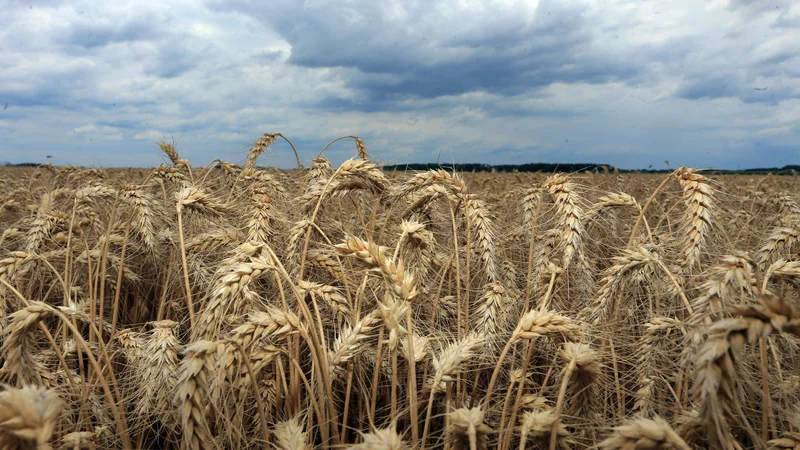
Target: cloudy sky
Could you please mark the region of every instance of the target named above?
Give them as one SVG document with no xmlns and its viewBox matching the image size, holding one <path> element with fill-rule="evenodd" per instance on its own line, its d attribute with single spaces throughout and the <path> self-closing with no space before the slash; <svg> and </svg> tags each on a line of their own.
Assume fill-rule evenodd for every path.
<svg viewBox="0 0 800 450">
<path fill-rule="evenodd" d="M 180 152 L 197 165 L 219 158 L 242 162 L 251 143 L 264 132 L 282 132 L 297 145 L 306 164 L 328 140 L 351 133 L 363 137 L 375 158 L 384 163 L 449 161 L 498 163 L 549 162 L 599 162 L 627 168 L 664 167 L 664 161 L 698 167 L 742 168 L 800 163 L 800 6 L 788 0 L 557 1 L 391 0 L 178 0 L 94 1 L 0 0 L 0 162 L 47 162 L 93 166 L 153 166 L 163 161 L 154 142 L 173 137 Z M 291 168 L 294 159 L 286 145 L 280 142 L 259 163 Z M 338 142 L 327 154 L 336 164 L 355 153 L 351 142 Z"/>
</svg>

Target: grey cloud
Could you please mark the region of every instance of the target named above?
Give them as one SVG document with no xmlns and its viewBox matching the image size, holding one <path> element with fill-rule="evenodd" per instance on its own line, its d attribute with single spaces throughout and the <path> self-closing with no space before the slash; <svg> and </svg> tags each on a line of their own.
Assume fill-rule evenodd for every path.
<svg viewBox="0 0 800 450">
<path fill-rule="evenodd" d="M 274 51 L 266 51 L 257 53 L 252 56 L 255 60 L 261 63 L 266 63 L 268 64 L 273 63 L 284 56 L 284 52 L 281 50 Z"/>
<path fill-rule="evenodd" d="M 63 0 L 11 0 L 6 2 L 6 7 L 12 9 L 18 9 L 16 10 L 26 9 L 30 10 L 35 8 L 42 7 L 53 7 L 58 6 L 66 2 Z"/>
<path fill-rule="evenodd" d="M 41 106 L 52 105 L 72 109 L 85 107 L 73 102 L 76 92 L 90 88 L 96 79 L 92 65 L 86 61 L 79 61 L 69 65 L 33 69 L 27 72 L 22 79 L 16 80 L 19 87 L 5 93 L 5 97 L 10 104 L 23 107 L 30 106 Z"/>
<path fill-rule="evenodd" d="M 555 99 L 549 99 L 548 95 L 543 93 L 535 94 L 531 90 L 512 95 L 508 92 L 503 95 L 485 92 L 412 99 L 403 99 L 398 96 L 388 96 L 366 98 L 362 96 L 351 97 L 335 96 L 325 96 L 308 103 L 296 105 L 308 110 L 343 111 L 358 111 L 367 113 L 385 111 L 402 114 L 412 117 L 423 111 L 429 114 L 449 114 L 455 110 L 473 111 L 491 116 L 540 117 L 565 118 L 586 115 L 585 111 L 573 108 L 560 107 Z"/>
<path fill-rule="evenodd" d="M 150 15 L 142 14 L 115 20 L 88 18 L 73 23 L 67 32 L 65 39 L 66 43 L 88 49 L 92 49 L 116 43 L 149 40 L 156 39 L 164 34 L 158 19 Z"/>
<path fill-rule="evenodd" d="M 775 105 L 783 101 L 800 98 L 800 92 L 797 91 L 775 79 L 761 80 L 754 74 L 747 77 L 741 71 L 718 75 L 705 74 L 686 77 L 677 90 L 676 95 L 681 98 L 694 100 L 726 98 L 735 98 L 745 103 L 762 103 Z"/>
<path fill-rule="evenodd" d="M 528 10 L 529 1 L 467 2 L 452 0 L 370 2 L 362 0 L 271 1 L 268 5 L 246 0 L 187 6 L 182 2 L 140 0 L 130 6 L 113 2 L 101 7 L 87 0 L 56 6 L 18 7 L 0 17 L 0 106 L 8 100 L 9 108 L 0 115 L 0 156 L 14 161 L 58 148 L 59 163 L 158 165 L 162 156 L 152 144 L 152 137 L 175 135 L 182 153 L 197 165 L 214 158 L 243 161 L 249 143 L 266 131 L 280 131 L 294 141 L 305 163 L 332 138 L 353 133 L 365 139 L 373 156 L 383 162 L 430 162 L 442 151 L 442 160 L 505 163 L 537 161 L 602 162 L 635 168 L 669 159 L 688 165 L 778 165 L 797 156 L 792 146 L 799 136 L 800 59 L 790 28 L 799 11 L 754 8 L 735 0 L 730 7 L 697 8 L 688 0 L 663 3 L 657 17 L 646 3 L 610 0 L 601 6 L 593 2 L 543 0 Z M 294 159 L 286 144 L 279 143 L 260 162 L 291 168 Z M 350 143 L 341 142 L 328 153 L 336 164 L 355 153 Z M 122 141 L 100 143 L 87 131 L 108 130 Z M 91 21 L 81 7 L 94 8 Z"/>
<path fill-rule="evenodd" d="M 791 12 L 790 10 L 786 9 L 776 18 L 773 24 L 773 27 L 778 28 L 800 28 L 800 12 Z"/>
<path fill-rule="evenodd" d="M 145 62 L 144 67 L 145 74 L 152 75 L 162 78 L 175 78 L 187 72 L 199 64 L 199 57 L 187 47 L 181 44 L 177 40 L 169 39 L 158 46 L 154 58 Z"/>
<path fill-rule="evenodd" d="M 775 105 L 781 102 L 790 100 L 800 98 L 800 94 L 793 90 L 785 86 L 777 86 L 768 85 L 761 87 L 754 87 L 750 89 L 745 88 L 736 96 L 745 103 L 765 103 Z"/>
<path fill-rule="evenodd" d="M 790 8 L 792 4 L 792 0 L 764 0 L 760 1 L 744 0 L 729 0 L 728 7 L 729 9 L 739 11 L 749 15 L 757 15 L 769 12 L 780 11 L 784 11 Z"/>
<path fill-rule="evenodd" d="M 677 91 L 677 95 L 682 98 L 695 100 L 700 99 L 710 99 L 728 97 L 734 97 L 741 89 L 739 86 L 741 79 L 733 76 L 718 76 L 711 77 L 691 79 L 684 82 Z"/>
</svg>

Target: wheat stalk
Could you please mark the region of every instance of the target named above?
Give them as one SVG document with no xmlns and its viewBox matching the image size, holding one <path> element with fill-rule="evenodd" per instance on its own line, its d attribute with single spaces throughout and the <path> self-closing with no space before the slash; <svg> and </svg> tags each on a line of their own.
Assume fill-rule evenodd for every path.
<svg viewBox="0 0 800 450">
<path fill-rule="evenodd" d="M 10 322 L 7 328 L 3 329 L 3 345 L 0 349 L 0 355 L 4 356 L 5 363 L 0 370 L 0 381 L 7 382 L 15 381 L 18 386 L 32 384 L 50 386 L 53 382 L 52 377 L 45 365 L 35 357 L 37 340 L 32 334 L 33 328 L 52 312 L 52 308 L 42 302 L 32 302 L 29 306 L 16 311 L 9 316 Z"/>
<path fill-rule="evenodd" d="M 635 198 L 629 194 L 625 193 L 610 193 L 610 194 L 600 197 L 586 213 L 586 222 L 590 221 L 601 215 L 607 211 L 614 208 L 628 207 L 632 207 L 641 212 L 641 207 Z"/>
<path fill-rule="evenodd" d="M 389 183 L 381 169 L 375 164 L 363 159 L 351 159 L 343 162 L 341 166 L 324 183 L 316 183 L 309 186 L 309 190 L 302 196 L 300 200 L 306 213 L 314 211 L 326 197 L 337 194 L 344 194 L 356 190 L 367 190 L 377 194 L 382 194 L 388 187 Z"/>
<path fill-rule="evenodd" d="M 179 185 L 187 183 L 189 181 L 185 174 L 184 174 L 176 167 L 166 165 L 162 165 L 154 170 L 152 174 L 153 178 L 161 182 L 168 181 Z"/>
<path fill-rule="evenodd" d="M 570 391 L 570 407 L 569 414 L 574 417 L 582 417 L 589 418 L 593 423 L 597 423 L 599 409 L 597 390 L 597 380 L 601 372 L 601 366 L 598 354 L 589 345 L 569 342 L 563 345 L 560 355 L 567 365 L 574 364 L 574 369 L 569 373 L 565 372 L 565 380 L 568 384 L 568 391 Z"/>
<path fill-rule="evenodd" d="M 155 208 L 155 201 L 150 195 L 142 191 L 142 189 L 131 186 L 125 186 L 120 191 L 120 199 L 124 202 L 130 205 L 133 210 L 133 231 L 138 234 L 148 249 L 154 250 L 156 242 L 156 234 L 157 212 Z"/>
<path fill-rule="evenodd" d="M 499 282 L 499 277 L 497 265 L 494 232 L 491 219 L 484 203 L 473 195 L 465 195 L 464 207 L 465 213 L 468 217 L 468 221 L 471 227 L 470 233 L 472 233 L 477 250 L 480 256 L 487 277 L 490 282 Z"/>
<path fill-rule="evenodd" d="M 460 373 L 464 370 L 463 366 L 466 361 L 476 356 L 478 352 L 485 342 L 485 336 L 478 334 L 472 333 L 442 349 L 439 355 L 434 356 L 431 365 L 433 375 L 429 381 L 430 389 L 430 393 L 428 401 L 426 417 L 424 422 L 422 440 L 423 446 L 426 441 L 432 412 L 434 395 L 444 389 L 446 382 L 452 382 L 454 376 Z"/>
<path fill-rule="evenodd" d="M 700 324 L 719 317 L 726 307 L 724 302 L 732 300 L 741 293 L 750 293 L 755 282 L 753 271 L 754 263 L 747 255 L 737 254 L 722 257 L 719 263 L 708 270 L 705 276 L 706 280 L 699 287 L 700 295 L 692 301 L 694 312 L 688 321 L 693 324 Z"/>
<path fill-rule="evenodd" d="M 185 210 L 193 211 L 212 216 L 218 216 L 223 215 L 229 212 L 229 207 L 209 194 L 204 190 L 195 186 L 187 186 L 176 192 L 175 196 L 177 209 L 179 213 Z"/>
<path fill-rule="evenodd" d="M 335 313 L 337 320 L 344 321 L 350 317 L 350 307 L 346 297 L 342 295 L 337 287 L 306 281 L 300 281 L 297 286 L 298 290 L 303 294 L 308 295 L 312 295 L 322 299 Z"/>
<path fill-rule="evenodd" d="M 573 342 L 577 342 L 581 340 L 583 335 L 583 331 L 582 327 L 570 318 L 566 316 L 553 312 L 535 310 L 531 310 L 522 316 L 509 341 L 513 343 L 523 340 L 529 340 L 537 338 L 541 336 L 549 336 L 558 337 L 567 341 Z"/>
<path fill-rule="evenodd" d="M 165 141 L 162 141 L 158 143 L 160 150 L 165 153 L 172 163 L 173 165 L 177 166 L 181 163 L 181 159 L 178 153 L 173 144 Z"/>
<path fill-rule="evenodd" d="M 440 169 L 437 169 L 415 175 L 404 183 L 404 184 L 397 192 L 397 196 L 404 197 L 432 186 L 441 186 L 452 194 L 463 194 L 467 192 L 467 187 L 462 178 L 457 174 L 452 174 Z"/>
</svg>

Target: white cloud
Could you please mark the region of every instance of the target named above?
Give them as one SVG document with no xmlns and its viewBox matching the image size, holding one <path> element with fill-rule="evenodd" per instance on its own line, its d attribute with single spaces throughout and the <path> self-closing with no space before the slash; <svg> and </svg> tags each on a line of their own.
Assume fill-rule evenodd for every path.
<svg viewBox="0 0 800 450">
<path fill-rule="evenodd" d="M 108 140 L 116 141 L 123 139 L 122 129 L 110 126 L 100 126 L 93 124 L 89 124 L 73 129 L 72 134 L 75 135 L 82 135 L 89 139 Z"/>
<path fill-rule="evenodd" d="M 243 133 L 233 132 L 223 132 L 218 135 L 218 139 L 224 142 L 239 142 L 237 143 L 245 142 L 253 138 Z"/>
<path fill-rule="evenodd" d="M 134 135 L 134 139 L 141 140 L 158 141 L 162 141 L 167 137 L 164 133 L 154 130 L 148 130 L 141 132 Z"/>
</svg>

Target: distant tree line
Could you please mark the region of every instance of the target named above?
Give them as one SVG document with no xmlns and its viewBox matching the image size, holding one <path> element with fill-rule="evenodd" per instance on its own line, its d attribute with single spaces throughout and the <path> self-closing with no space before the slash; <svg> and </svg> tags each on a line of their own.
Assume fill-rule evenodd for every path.
<svg viewBox="0 0 800 450">
<path fill-rule="evenodd" d="M 16 164 L 6 163 L 5 162 L 4 167 L 37 167 L 41 165 L 42 164 L 32 163 L 22 163 Z"/>
<path fill-rule="evenodd" d="M 492 171 L 501 172 L 574 172 L 590 170 L 591 171 L 596 169 L 602 172 L 604 166 L 609 170 L 613 171 L 613 166 L 600 164 L 586 164 L 566 163 L 562 164 L 544 163 L 529 163 L 514 165 L 509 164 L 503 165 L 495 165 L 476 163 L 458 163 L 454 164 L 448 163 L 414 163 L 410 164 L 405 164 L 389 165 L 383 166 L 385 171 L 404 170 L 422 171 L 436 169 L 455 170 L 461 172 L 488 172 Z"/>
<path fill-rule="evenodd" d="M 434 163 L 413 163 L 409 164 L 383 165 L 384 171 L 402 171 L 406 170 L 417 171 L 424 171 L 434 169 L 455 170 L 459 172 L 534 172 L 553 173 L 558 172 L 571 173 L 587 171 L 610 172 L 615 170 L 614 166 L 607 164 L 585 163 L 535 163 L 494 165 L 475 163 L 444 163 L 440 164 Z M 800 172 L 800 165 L 787 165 L 782 167 L 760 168 L 736 170 L 716 169 L 707 169 L 706 173 L 731 174 L 763 174 L 772 173 L 778 175 L 790 175 L 796 172 Z M 644 169 L 640 170 L 622 169 L 616 169 L 621 173 L 670 173 L 672 169 Z"/>
<path fill-rule="evenodd" d="M 557 172 L 570 173 L 589 171 L 605 172 L 606 171 L 613 172 L 615 167 L 608 164 L 584 163 L 535 163 L 494 165 L 477 163 L 411 163 L 407 164 L 384 165 L 383 169 L 388 172 L 395 171 L 424 171 L 435 169 L 455 170 L 459 172 L 532 172 L 553 173 Z M 775 175 L 791 175 L 800 172 L 800 165 L 786 165 L 782 167 L 759 168 L 735 170 L 717 169 L 706 169 L 705 173 L 716 174 L 764 174 L 771 173 Z M 618 169 L 619 173 L 669 173 L 671 169 L 644 169 L 640 170 Z M 5 163 L 4 167 L 37 167 L 41 165 L 36 163 L 21 163 L 17 164 Z"/>
</svg>

